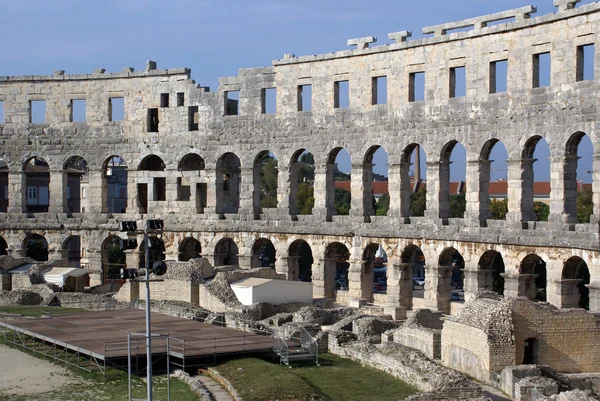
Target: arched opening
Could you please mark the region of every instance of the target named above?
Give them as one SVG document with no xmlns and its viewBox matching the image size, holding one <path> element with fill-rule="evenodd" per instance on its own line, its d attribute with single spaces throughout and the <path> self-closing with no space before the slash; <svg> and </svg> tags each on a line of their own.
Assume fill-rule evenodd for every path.
<svg viewBox="0 0 600 401">
<path fill-rule="evenodd" d="M 218 214 L 237 214 L 239 210 L 240 186 L 240 171 L 241 166 L 239 158 L 234 153 L 226 153 L 218 159 L 216 167 L 216 189 L 217 199 L 216 206 Z"/>
<path fill-rule="evenodd" d="M 265 209 L 277 208 L 278 170 L 278 164 L 276 156 L 271 151 L 263 151 L 258 154 L 253 163 L 253 185 L 254 183 L 253 201 L 255 212 L 259 214 Z"/>
<path fill-rule="evenodd" d="M 89 210 L 90 201 L 89 200 L 89 169 L 87 161 L 83 158 L 79 156 L 73 156 L 66 161 L 62 173 L 66 175 L 66 204 L 68 213 L 84 213 Z"/>
<path fill-rule="evenodd" d="M 565 262 L 562 273 L 562 280 L 568 280 L 564 284 L 574 291 L 564 291 L 575 298 L 572 302 L 569 298 L 566 303 L 570 306 L 577 306 L 584 309 L 589 310 L 590 302 L 589 290 L 587 286 L 590 282 L 590 273 L 586 263 L 581 257 L 572 257 Z M 568 281 L 576 281 L 573 283 Z"/>
<path fill-rule="evenodd" d="M 149 155 L 142 160 L 138 168 L 139 171 L 150 171 L 155 172 L 155 174 L 146 174 L 138 176 L 138 206 L 140 209 L 140 213 L 144 214 L 148 213 L 148 201 L 166 201 L 166 176 L 163 174 L 156 174 L 158 172 L 164 172 L 166 168 L 165 164 L 161 158 L 155 155 Z M 151 185 L 152 193 L 149 190 L 149 184 Z"/>
<path fill-rule="evenodd" d="M 120 279 L 120 270 L 126 267 L 126 254 L 122 249 L 120 243 L 120 237 L 112 235 L 105 239 L 102 246 L 101 251 L 103 281 L 106 283 L 115 279 Z"/>
<path fill-rule="evenodd" d="M 165 171 L 166 167 L 164 162 L 159 156 L 155 155 L 148 155 L 141 161 L 138 170 L 147 171 Z"/>
<path fill-rule="evenodd" d="M 534 301 L 546 302 L 547 298 L 547 271 L 545 262 L 539 255 L 531 254 L 525 257 L 521 263 L 520 268 L 520 273 L 525 281 L 525 294 L 521 294 Z"/>
<path fill-rule="evenodd" d="M 404 248 L 401 254 L 401 267 L 405 273 L 401 275 L 401 280 L 399 284 L 404 300 L 403 305 L 412 310 L 413 297 L 424 299 L 425 276 L 425 258 L 421 249 L 417 245 L 411 244 Z"/>
<path fill-rule="evenodd" d="M 593 144 L 589 136 L 582 132 L 578 132 L 573 134 L 567 143 L 566 148 L 564 172 L 564 189 L 565 213 L 570 214 L 577 217 L 576 221 L 580 223 L 590 223 L 590 217 L 593 213 L 593 163 L 594 149 Z"/>
<path fill-rule="evenodd" d="M 312 282 L 312 266 L 314 261 L 312 251 L 310 246 L 305 240 L 297 240 L 290 244 L 288 262 L 288 280 L 307 282 Z"/>
<path fill-rule="evenodd" d="M 388 177 L 389 173 L 388 166 L 388 155 L 384 148 L 380 146 L 373 146 L 367 153 L 365 157 L 363 169 L 364 191 L 364 201 L 365 215 L 369 215 L 386 216 L 389 209 L 390 200 L 388 188 Z"/>
<path fill-rule="evenodd" d="M 351 206 L 351 159 L 349 153 L 343 148 L 336 148 L 328 155 L 327 172 L 327 201 L 326 199 L 328 215 L 349 215 Z"/>
<path fill-rule="evenodd" d="M 506 215 L 508 212 L 508 183 L 507 179 L 508 175 L 508 153 L 504 144 L 500 141 L 496 139 L 490 139 L 484 146 L 481 153 L 480 176 L 480 187 L 483 192 L 487 192 L 487 196 L 490 204 L 482 206 L 481 211 L 482 217 L 488 218 L 494 220 L 506 220 Z"/>
<path fill-rule="evenodd" d="M 374 293 L 383 294 L 387 294 L 387 266 L 388 258 L 386 252 L 380 244 L 370 244 L 365 250 L 363 254 L 363 264 L 361 272 L 361 284 L 363 284 L 363 290 L 368 289 L 373 291 Z M 363 295 L 368 295 L 363 291 Z"/>
<path fill-rule="evenodd" d="M 199 241 L 194 238 L 188 237 L 183 240 L 180 245 L 179 249 L 178 260 L 181 261 L 188 261 L 191 259 L 196 259 L 201 257 L 201 245 Z"/>
<path fill-rule="evenodd" d="M 405 148 L 403 154 L 401 168 L 401 198 L 400 205 L 402 218 L 411 216 L 420 217 L 424 216 L 427 206 L 426 185 L 424 185 L 425 177 L 427 176 L 426 155 L 421 145 L 414 143 Z"/>
<path fill-rule="evenodd" d="M 162 238 L 156 237 L 149 237 L 148 241 L 152 241 L 152 243 L 149 252 L 149 259 L 151 263 L 158 261 L 164 260 L 166 259 L 164 242 Z M 139 247 L 139 261 L 138 268 L 142 269 L 146 268 L 146 245 L 145 241 L 142 241 Z"/>
<path fill-rule="evenodd" d="M 9 171 L 8 164 L 4 160 L 0 159 L 0 213 L 6 213 L 8 210 L 9 204 L 8 177 Z"/>
<path fill-rule="evenodd" d="M 26 256 L 34 260 L 42 262 L 48 261 L 49 254 L 48 243 L 46 239 L 42 235 L 36 234 L 32 234 L 27 236 L 25 240 L 23 245 L 26 250 Z"/>
<path fill-rule="evenodd" d="M 523 154 L 522 166 L 523 194 L 523 211 L 530 216 L 538 221 L 547 221 L 550 213 L 550 163 L 549 159 L 550 153 L 550 149 L 547 142 L 541 136 L 536 136 L 529 139 L 526 144 Z M 532 213 L 526 213 L 529 209 Z"/>
<path fill-rule="evenodd" d="M 26 189 L 25 202 L 25 213 L 43 213 L 48 212 L 50 202 L 49 201 L 49 193 L 50 175 L 48 163 L 41 157 L 33 157 L 24 164 L 23 169 L 25 172 Z"/>
<path fill-rule="evenodd" d="M 103 205 L 102 203 L 103 212 L 115 214 L 120 213 L 125 213 L 127 208 L 128 188 L 128 166 L 124 159 L 120 156 L 114 155 L 106 159 L 103 165 L 103 178 L 102 193 Z"/>
<path fill-rule="evenodd" d="M 448 286 L 451 293 L 451 301 L 464 301 L 464 274 L 463 272 L 465 264 L 463 257 L 457 250 L 452 247 L 445 249 L 439 257 L 438 266 L 443 267 L 450 267 L 449 283 L 441 278 L 438 284 L 438 293 L 442 293 L 448 289 Z"/>
<path fill-rule="evenodd" d="M 342 294 L 338 295 L 339 292 L 346 294 L 349 289 L 349 264 L 348 262 L 350 255 L 348 248 L 343 244 L 335 242 L 328 245 L 325 251 L 324 270 L 325 275 L 324 279 L 325 291 L 325 297 L 340 301 L 344 300 Z"/>
<path fill-rule="evenodd" d="M 197 154 L 192 153 L 184 156 L 181 160 L 178 167 L 179 175 L 177 178 L 177 201 L 190 202 L 195 201 L 195 212 L 199 214 L 203 213 L 207 203 L 207 184 L 204 182 L 199 182 L 200 173 L 205 167 L 205 161 Z"/>
<path fill-rule="evenodd" d="M 276 251 L 274 246 L 272 242 L 268 239 L 264 238 L 260 238 L 255 241 L 252 247 L 252 251 L 251 266 L 253 268 L 264 267 L 275 268 L 276 255 Z"/>
<path fill-rule="evenodd" d="M 478 270 L 484 274 L 483 281 L 483 289 L 493 291 L 501 295 L 504 295 L 504 277 L 501 275 L 505 273 L 505 267 L 502 255 L 498 252 L 491 250 L 484 253 L 481 257 L 478 264 Z"/>
<path fill-rule="evenodd" d="M 74 263 L 76 266 L 81 267 L 82 251 L 81 241 L 81 237 L 77 235 L 68 237 L 63 246 L 63 257 L 70 263 Z"/>
<path fill-rule="evenodd" d="M 313 155 L 305 149 L 300 149 L 294 155 L 290 163 L 290 195 L 289 202 L 291 215 L 311 215 L 315 200 L 314 195 L 315 165 Z"/>
<path fill-rule="evenodd" d="M 215 247 L 214 261 L 215 267 L 222 266 L 239 266 L 238 255 L 238 246 L 232 239 L 228 238 L 224 238 L 219 241 Z"/>
<path fill-rule="evenodd" d="M 441 162 L 439 165 L 439 202 L 440 218 L 463 218 L 466 208 L 466 151 L 463 145 L 456 141 L 451 141 L 444 146 L 441 155 Z"/>
<path fill-rule="evenodd" d="M 3 255 L 8 255 L 8 245 L 5 239 L 1 236 L 0 237 L 0 256 Z"/>
</svg>

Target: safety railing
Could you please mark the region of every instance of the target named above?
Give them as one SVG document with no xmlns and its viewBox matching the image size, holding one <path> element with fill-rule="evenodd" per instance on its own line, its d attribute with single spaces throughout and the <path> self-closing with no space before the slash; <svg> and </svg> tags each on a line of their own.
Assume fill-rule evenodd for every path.
<svg viewBox="0 0 600 401">
<path fill-rule="evenodd" d="M 284 364 L 289 366 L 289 347 L 286 341 L 280 337 L 274 336 L 274 351 L 279 357 L 280 361 L 280 365 Z"/>
<path fill-rule="evenodd" d="M 305 348 L 314 358 L 317 365 L 319 364 L 319 346 L 317 341 L 304 327 L 300 327 L 300 342 L 301 346 Z"/>
</svg>

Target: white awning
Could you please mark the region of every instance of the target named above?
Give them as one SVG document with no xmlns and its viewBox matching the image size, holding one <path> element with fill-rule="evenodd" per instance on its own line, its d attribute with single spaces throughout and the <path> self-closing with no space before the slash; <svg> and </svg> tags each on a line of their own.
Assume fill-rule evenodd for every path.
<svg viewBox="0 0 600 401">
<path fill-rule="evenodd" d="M 80 277 L 86 274 L 97 272 L 95 270 L 79 268 L 63 268 L 53 267 L 43 273 L 45 281 L 52 284 L 58 285 L 59 287 L 63 287 L 67 278 L 70 277 Z"/>
<path fill-rule="evenodd" d="M 256 303 L 288 304 L 293 303 L 312 303 L 313 299 L 313 292 L 312 283 L 293 281 L 279 280 L 256 278 L 248 278 L 231 284 L 231 288 L 240 302 L 244 305 L 251 305 Z"/>
<path fill-rule="evenodd" d="M 30 269 L 33 264 L 29 263 L 25 264 L 10 270 L 9 273 L 12 274 L 21 274 L 26 272 Z"/>
</svg>

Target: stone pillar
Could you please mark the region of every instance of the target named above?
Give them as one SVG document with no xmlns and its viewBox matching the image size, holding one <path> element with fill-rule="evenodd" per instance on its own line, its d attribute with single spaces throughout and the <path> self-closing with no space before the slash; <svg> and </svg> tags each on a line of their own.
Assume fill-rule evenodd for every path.
<svg viewBox="0 0 600 401">
<path fill-rule="evenodd" d="M 335 287 L 335 263 L 333 259 L 325 258 L 320 259 L 315 259 L 316 263 L 312 265 L 316 267 L 312 270 L 313 295 L 314 298 L 328 298 L 333 299 Z"/>
<path fill-rule="evenodd" d="M 364 221 L 364 217 L 374 215 L 374 212 L 372 202 L 372 187 L 373 175 L 372 173 L 373 163 L 364 163 L 362 164 L 353 164 L 351 172 L 351 204 L 350 215 L 357 219 Z"/>
<path fill-rule="evenodd" d="M 427 162 L 427 208 L 424 216 L 433 221 L 446 220 L 450 217 L 449 200 L 449 184 L 450 162 L 446 161 L 440 161 L 436 162 Z"/>
<path fill-rule="evenodd" d="M 575 156 L 554 156 L 550 158 L 550 174 L 551 194 L 549 222 L 556 226 L 561 227 L 563 223 L 572 224 L 578 223 L 576 206 L 577 194 L 577 161 L 579 157 Z"/>
<path fill-rule="evenodd" d="M 85 211 L 88 213 L 107 213 L 108 209 L 106 199 L 106 192 L 103 188 L 105 184 L 103 177 L 103 170 L 93 169 L 95 170 L 89 170 L 88 175 L 89 184 L 88 189 L 87 200 L 90 207 Z"/>
<path fill-rule="evenodd" d="M 590 219 L 590 223 L 598 225 L 600 224 L 600 154 L 595 154 L 593 158 L 593 180 L 592 184 L 593 198 L 593 213 Z"/>
<path fill-rule="evenodd" d="M 126 212 L 129 214 L 140 215 L 140 206 L 138 196 L 138 186 L 137 188 L 138 180 L 138 171 L 133 169 L 128 170 L 127 179 L 127 193 L 128 195 Z M 148 194 L 150 194 L 150 189 L 148 186 Z"/>
<path fill-rule="evenodd" d="M 466 207 L 465 218 L 471 225 L 478 226 L 486 226 L 486 220 L 491 217 L 490 206 L 489 188 L 491 160 L 478 160 L 467 161 L 466 170 Z"/>
<path fill-rule="evenodd" d="M 475 269 L 463 269 L 464 277 L 464 297 L 466 302 L 474 298 L 475 294 L 480 290 L 485 289 L 492 289 L 487 287 L 486 278 L 486 272 L 491 272 L 491 270 L 479 270 Z"/>
<path fill-rule="evenodd" d="M 589 290 L 589 308 L 590 312 L 599 313 L 600 313 L 600 286 L 596 283 L 592 284 L 590 284 L 586 285 Z"/>
<path fill-rule="evenodd" d="M 533 164 L 536 159 L 507 159 L 508 167 L 508 189 L 507 193 L 508 199 L 508 212 L 506 218 L 507 222 L 509 222 L 520 227 L 522 222 L 535 221 L 536 217 L 533 211 Z"/>
<path fill-rule="evenodd" d="M 526 297 L 531 300 L 535 300 L 536 296 L 536 292 L 535 279 L 539 276 L 536 274 L 517 274 L 503 273 L 501 274 L 505 279 L 504 297 Z"/>
<path fill-rule="evenodd" d="M 388 187 L 390 199 L 390 207 L 387 216 L 400 218 L 402 222 L 409 222 L 409 219 L 412 214 L 410 207 L 410 200 L 411 192 L 409 172 L 411 164 L 409 163 L 404 162 L 397 164 L 390 164 L 388 174 Z"/>
<path fill-rule="evenodd" d="M 67 175 L 66 171 L 60 170 L 50 170 L 49 196 L 50 202 L 48 211 L 51 213 L 65 213 L 67 208 Z"/>
<path fill-rule="evenodd" d="M 255 218 L 257 213 L 260 213 L 260 187 L 257 188 L 258 192 L 255 192 L 254 177 L 254 169 L 251 167 L 242 167 L 240 177 L 240 202 L 239 213 L 240 217 L 252 220 Z M 258 205 L 258 209 L 254 208 Z"/>
<path fill-rule="evenodd" d="M 388 263 L 387 288 L 387 293 L 386 300 L 389 305 L 404 307 L 406 309 L 412 309 L 412 294 L 413 290 L 412 275 L 412 264 L 408 263 Z"/>
<path fill-rule="evenodd" d="M 348 263 L 350 264 L 348 273 L 349 289 L 349 298 L 363 299 L 362 276 L 362 261 L 358 260 L 349 260 Z"/>
<path fill-rule="evenodd" d="M 141 257 L 140 250 L 138 249 L 134 249 L 132 250 L 125 250 L 126 262 L 127 268 L 131 268 L 138 269 L 140 266 L 140 261 Z"/>
<path fill-rule="evenodd" d="M 334 205 L 335 189 L 333 178 L 333 175 L 335 164 L 329 163 L 315 165 L 314 197 L 315 201 L 313 209 L 313 215 L 316 216 L 322 220 L 328 220 L 331 216 L 336 214 Z"/>
<path fill-rule="evenodd" d="M 241 269 L 249 270 L 252 269 L 253 265 L 253 258 L 255 258 L 251 255 L 238 255 L 238 264 Z M 260 265 L 260 263 L 257 264 Z"/>
<path fill-rule="evenodd" d="M 559 281 L 554 281 L 548 280 L 547 287 L 547 302 L 559 308 L 565 309 L 570 308 L 579 308 L 580 293 L 578 286 L 581 281 L 580 279 L 563 279 Z"/>
<path fill-rule="evenodd" d="M 89 269 L 97 272 L 89 273 L 90 279 L 90 286 L 95 286 L 103 284 L 103 278 L 105 273 L 102 270 L 103 265 L 102 264 L 102 255 L 101 251 L 93 250 L 88 250 L 87 252 L 89 264 Z"/>
<path fill-rule="evenodd" d="M 451 288 L 451 267 L 447 266 L 436 266 L 434 267 L 426 266 L 425 285 L 425 292 L 424 297 L 428 306 L 433 310 L 443 312 L 441 313 L 450 314 Z"/>
<path fill-rule="evenodd" d="M 289 257 L 285 256 L 277 256 L 275 262 L 275 269 L 278 274 L 281 274 L 285 276 L 287 280 L 290 280 L 289 272 Z M 280 252 L 276 252 L 277 255 Z"/>
<path fill-rule="evenodd" d="M 207 193 L 206 200 L 207 202 L 205 210 L 205 214 L 210 218 L 210 216 L 215 216 L 217 212 L 217 181 L 216 177 L 217 171 L 213 168 L 206 168 L 203 172 L 206 179 L 207 185 Z"/>
<path fill-rule="evenodd" d="M 26 210 L 26 176 L 24 171 L 10 171 L 8 175 L 9 199 L 9 206 L 7 210 L 9 214 L 20 213 L 24 213 Z"/>
<path fill-rule="evenodd" d="M 287 279 L 290 281 L 298 281 L 299 279 L 299 261 L 300 257 L 298 256 L 289 256 L 282 258 L 282 259 L 286 260 L 287 266 Z"/>
<path fill-rule="evenodd" d="M 282 216 L 297 215 L 298 213 L 298 209 L 296 200 L 298 188 L 297 172 L 299 163 L 295 162 L 285 166 L 281 161 L 278 161 L 277 190 L 277 202 L 278 214 Z"/>
</svg>

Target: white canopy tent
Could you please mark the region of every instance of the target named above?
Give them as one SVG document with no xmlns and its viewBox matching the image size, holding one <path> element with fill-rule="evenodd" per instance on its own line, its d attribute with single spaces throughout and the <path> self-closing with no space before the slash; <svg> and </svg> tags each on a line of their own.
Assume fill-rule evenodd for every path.
<svg viewBox="0 0 600 401">
<path fill-rule="evenodd" d="M 44 272 L 43 273 L 44 278 L 47 283 L 58 285 L 59 287 L 63 287 L 68 277 L 73 277 L 77 278 L 88 274 L 96 272 L 95 270 L 79 268 L 64 268 L 54 267 Z"/>
<path fill-rule="evenodd" d="M 248 278 L 231 284 L 231 288 L 240 302 L 244 305 L 251 305 L 255 303 L 289 304 L 292 303 L 312 303 L 313 299 L 313 290 L 312 283 L 293 281 L 280 280 L 256 278 Z"/>
</svg>

